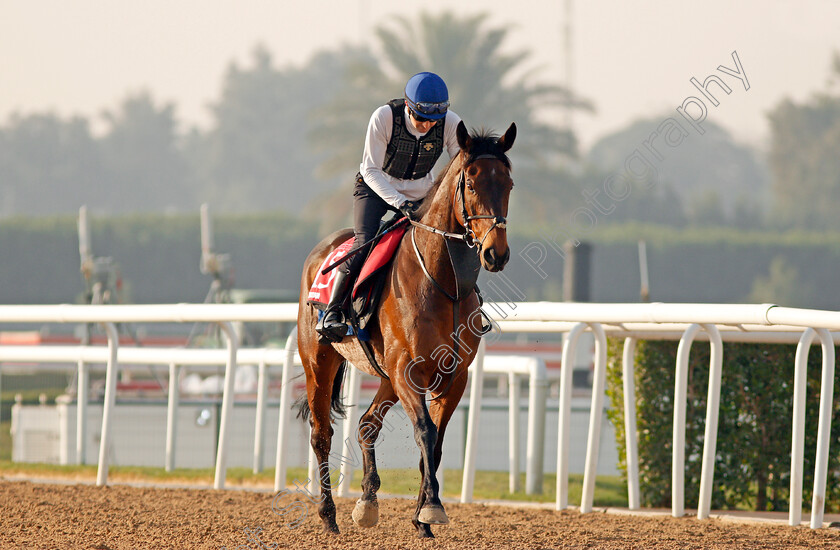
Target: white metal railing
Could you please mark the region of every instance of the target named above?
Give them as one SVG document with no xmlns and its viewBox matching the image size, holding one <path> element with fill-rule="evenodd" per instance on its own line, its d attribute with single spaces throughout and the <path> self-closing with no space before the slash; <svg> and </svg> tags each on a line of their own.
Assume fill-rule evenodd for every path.
<svg viewBox="0 0 840 550">
<path fill-rule="evenodd" d="M 596 334 L 595 376 L 581 512 L 591 510 L 600 425 L 594 418 L 602 413 L 603 379 L 606 358 L 603 335 L 625 336 L 624 368 L 625 402 L 628 444 L 628 495 L 631 509 L 638 508 L 638 470 L 632 376 L 633 349 L 637 338 L 681 339 L 675 396 L 673 492 L 672 513 L 680 516 L 684 511 L 681 455 L 684 451 L 684 392 L 681 387 L 692 341 L 704 332 L 712 343 L 712 364 L 698 518 L 708 517 L 713 476 L 713 460 L 716 441 L 719 382 L 722 341 L 799 342 L 796 364 L 792 450 L 790 524 L 798 524 L 801 517 L 801 496 L 804 430 L 804 381 L 807 352 L 814 338 L 819 335 L 823 351 L 823 364 L 817 454 L 810 527 L 822 526 L 833 393 L 834 349 L 838 336 L 829 332 L 840 330 L 840 312 L 787 308 L 771 304 L 751 305 L 713 304 L 599 304 L 526 302 L 505 304 L 510 311 L 505 316 L 489 311 L 504 332 L 568 332 L 563 364 L 568 364 L 578 336 L 587 328 Z M 227 433 L 233 397 L 233 374 L 238 352 L 230 323 L 234 321 L 295 321 L 298 304 L 168 304 L 164 305 L 112 306 L 0 306 L 0 322 L 55 323 L 103 323 L 109 340 L 103 425 L 97 484 L 105 484 L 107 479 L 107 448 L 110 436 L 110 413 L 114 402 L 119 349 L 114 322 L 218 322 L 227 337 L 226 370 L 214 487 L 224 487 Z M 462 501 L 471 501 L 480 405 L 483 362 L 479 360 L 471 367 L 473 377 L 462 495 Z M 558 435 L 558 488 L 556 508 L 567 507 L 567 426 L 571 369 L 564 369 Z M 288 422 L 292 361 L 295 344 L 291 335 L 283 355 L 283 384 L 275 485 L 280 487 L 285 478 L 283 425 Z"/>
<path fill-rule="evenodd" d="M 166 450 L 165 469 L 170 472 L 175 466 L 175 455 L 176 421 L 180 399 L 178 380 L 182 366 L 203 367 L 226 365 L 229 353 L 224 349 L 184 348 L 120 347 L 117 354 L 117 361 L 120 366 L 139 365 L 156 365 L 169 367 Z M 8 345 L 0 347 L 0 363 L 11 362 L 75 363 L 80 374 L 77 386 L 77 424 L 76 455 L 78 464 L 86 463 L 85 455 L 87 426 L 87 412 L 89 384 L 87 374 L 92 364 L 107 363 L 109 358 L 109 348 L 98 346 L 63 346 Z M 264 421 L 267 402 L 268 366 L 283 366 L 288 360 L 294 365 L 300 365 L 300 359 L 292 352 L 291 357 L 285 349 L 269 348 L 241 348 L 237 350 L 236 364 L 258 365 L 254 455 L 254 473 L 261 471 L 264 446 Z"/>
<path fill-rule="evenodd" d="M 509 438 L 512 459 L 510 467 L 511 491 L 515 491 L 519 472 L 518 453 L 512 452 L 519 449 L 519 379 L 528 376 L 530 390 L 528 411 L 527 458 L 526 478 L 529 495 L 539 492 L 542 485 L 547 374 L 544 362 L 534 357 L 505 355 L 488 357 L 483 370 L 489 373 L 508 376 L 511 399 L 509 405 L 511 422 Z M 168 472 L 175 468 L 175 455 L 176 421 L 180 399 L 178 381 L 182 366 L 203 367 L 223 365 L 227 363 L 227 351 L 222 349 L 122 347 L 118 349 L 117 362 L 123 368 L 135 365 L 151 365 L 168 366 L 169 372 L 165 467 Z M 88 372 L 92 364 L 107 363 L 109 356 L 108 348 L 97 346 L 65 346 L 7 345 L 0 347 L 0 363 L 31 362 L 59 364 L 64 363 L 79 369 L 80 377 L 78 384 L 76 457 L 80 465 L 86 462 L 84 454 L 87 429 L 87 394 L 89 382 L 80 375 Z M 287 348 L 241 348 L 237 350 L 237 364 L 250 364 L 258 366 L 253 469 L 255 473 L 262 471 L 265 434 L 265 415 L 267 403 L 268 367 L 289 365 L 299 368 L 300 360 L 295 351 L 295 333 L 287 339 Z M 278 437 L 284 438 L 277 456 L 286 457 L 285 438 L 289 428 L 289 395 L 281 393 L 283 402 Z M 345 386 L 345 402 L 358 404 L 361 379 L 358 371 L 353 369 Z M 344 481 L 339 487 L 339 496 L 345 496 L 349 489 L 349 481 L 352 477 L 352 464 L 344 462 L 342 472 Z M 350 407 L 344 423 L 344 434 L 352 433 L 355 424 L 357 407 Z M 282 462 L 277 469 L 278 491 L 285 482 L 286 466 Z M 351 456 L 351 450 L 344 448 L 343 456 Z M 470 479 L 474 478 L 474 472 L 469 472 Z"/>
<path fill-rule="evenodd" d="M 227 440 L 233 400 L 233 391 L 237 349 L 236 337 L 231 323 L 235 321 L 292 321 L 296 319 L 297 304 L 179 304 L 135 305 L 0 305 L 0 322 L 19 323 L 100 323 L 105 327 L 110 353 L 107 365 L 105 397 L 97 476 L 97 485 L 107 484 L 108 467 L 107 450 L 110 446 L 112 415 L 116 394 L 118 339 L 115 323 L 182 323 L 208 322 L 218 324 L 226 339 L 227 353 L 214 487 L 223 488 L 225 482 L 227 451 Z"/>
</svg>

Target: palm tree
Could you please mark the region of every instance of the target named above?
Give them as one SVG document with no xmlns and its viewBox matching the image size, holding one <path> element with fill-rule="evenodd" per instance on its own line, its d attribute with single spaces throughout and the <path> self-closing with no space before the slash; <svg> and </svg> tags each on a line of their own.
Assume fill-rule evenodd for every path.
<svg viewBox="0 0 840 550">
<path fill-rule="evenodd" d="M 314 113 L 317 120 L 309 137 L 314 146 L 328 153 L 328 159 L 318 168 L 321 176 L 332 176 L 343 171 L 349 186 L 361 157 L 366 126 L 372 112 L 390 98 L 402 97 L 404 84 L 411 75 L 426 70 L 437 72 L 447 83 L 453 110 L 461 116 L 469 127 L 480 125 L 503 130 L 514 120 L 518 127 L 517 145 L 512 152 L 519 176 L 549 178 L 563 161 L 576 155 L 576 140 L 571 132 L 545 123 L 541 117 L 546 107 L 567 107 L 590 110 L 592 105 L 559 86 L 535 83 L 535 70 L 527 70 L 524 66 L 530 55 L 526 50 L 506 55 L 500 51 L 509 30 L 505 28 L 487 28 L 487 14 L 460 17 L 450 12 L 439 14 L 422 13 L 415 18 L 396 17 L 391 24 L 379 27 L 374 31 L 383 54 L 379 64 L 372 55 L 359 50 L 345 69 L 343 89 L 331 103 Z M 342 200 L 348 210 L 352 201 Z M 335 214 L 336 207 L 328 206 Z"/>
</svg>

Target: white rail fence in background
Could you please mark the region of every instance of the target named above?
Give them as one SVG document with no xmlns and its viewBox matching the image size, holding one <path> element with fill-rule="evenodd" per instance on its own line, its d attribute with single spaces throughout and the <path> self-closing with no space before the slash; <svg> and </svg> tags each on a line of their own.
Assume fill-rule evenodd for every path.
<svg viewBox="0 0 840 550">
<path fill-rule="evenodd" d="M 672 515 L 684 515 L 685 421 L 687 366 L 692 341 L 702 334 L 710 340 L 712 351 L 698 518 L 709 517 L 717 432 L 723 341 L 798 342 L 795 367 L 789 524 L 800 524 L 804 455 L 805 385 L 808 350 L 816 336 L 820 338 L 823 356 L 817 448 L 810 527 L 822 527 L 826 487 L 835 361 L 833 330 L 840 330 L 840 313 L 763 305 L 671 304 L 591 304 L 545 303 L 509 303 L 509 314 L 494 319 L 503 332 L 543 332 L 566 333 L 562 364 L 571 366 L 580 333 L 591 329 L 596 341 L 592 401 L 580 512 L 592 511 L 606 372 L 606 335 L 625 338 L 623 360 L 629 508 L 640 508 L 633 369 L 634 348 L 638 339 L 679 339 L 676 373 L 672 479 Z M 87 398 L 87 362 L 105 362 L 107 366 L 97 485 L 107 484 L 109 443 L 119 363 L 170 364 L 170 390 L 175 388 L 180 365 L 226 365 L 214 487 L 225 487 L 227 438 L 234 395 L 234 372 L 237 361 L 259 364 L 256 450 L 261 444 L 268 365 L 283 365 L 275 486 L 278 491 L 285 483 L 286 428 L 290 420 L 291 381 L 295 360 L 295 334 L 290 335 L 284 350 L 238 350 L 231 322 L 295 321 L 298 304 L 171 304 L 124 306 L 0 306 L 0 323 L 102 323 L 108 338 L 108 347 L 58 347 L 0 346 L 0 361 L 71 361 L 79 365 L 79 428 L 83 428 L 83 408 Z M 119 348 L 115 323 L 217 323 L 227 339 L 227 350 Z M 535 492 L 542 475 L 542 456 L 545 413 L 545 368 L 537 363 L 521 368 L 492 367 L 493 372 L 508 372 L 512 385 L 518 375 L 530 376 L 527 483 L 528 492 Z M 486 368 L 483 351 L 471 367 L 472 380 L 461 501 L 472 501 L 483 375 Z M 569 428 L 571 411 L 571 368 L 563 368 L 561 381 L 558 435 L 556 510 L 568 507 Z M 167 467 L 173 466 L 174 412 L 178 405 L 178 391 L 170 391 L 167 433 Z M 354 368 L 345 392 L 350 399 L 358 400 L 359 379 Z M 518 415 L 518 400 L 511 394 L 511 415 Z M 511 487 L 519 468 L 511 459 Z M 344 434 L 352 432 L 354 418 L 348 418 Z M 511 431 L 511 445 L 518 442 L 518 433 Z M 341 484 L 338 494 L 346 494 L 347 485 Z M 255 451 L 255 469 L 261 468 Z"/>
</svg>

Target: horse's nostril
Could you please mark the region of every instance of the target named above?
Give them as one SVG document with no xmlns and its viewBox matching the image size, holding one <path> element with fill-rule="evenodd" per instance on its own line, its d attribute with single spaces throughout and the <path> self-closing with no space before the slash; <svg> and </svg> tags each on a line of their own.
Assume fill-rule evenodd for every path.
<svg viewBox="0 0 840 550">
<path fill-rule="evenodd" d="M 486 263 L 491 266 L 495 265 L 496 260 L 496 256 L 495 252 L 493 248 L 489 248 L 484 251 L 484 258 Z"/>
<path fill-rule="evenodd" d="M 508 248 L 503 256 L 501 260 L 501 264 L 502 266 L 506 265 L 510 258 L 510 248 Z"/>
</svg>

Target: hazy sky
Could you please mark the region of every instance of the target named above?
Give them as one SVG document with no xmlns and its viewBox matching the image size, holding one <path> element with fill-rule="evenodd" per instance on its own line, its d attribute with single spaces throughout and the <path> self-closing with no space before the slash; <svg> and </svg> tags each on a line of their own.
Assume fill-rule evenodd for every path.
<svg viewBox="0 0 840 550">
<path fill-rule="evenodd" d="M 130 92 L 148 88 L 159 101 L 175 102 L 179 117 L 188 124 L 207 124 L 207 105 L 218 97 L 223 74 L 231 61 L 247 62 L 256 43 L 266 44 L 280 66 L 302 64 L 318 49 L 335 49 L 348 42 L 374 44 L 370 31 L 396 13 L 408 15 L 419 9 L 436 12 L 453 9 L 458 13 L 489 12 L 491 26 L 510 25 L 510 50 L 526 47 L 534 51 L 533 62 L 545 81 L 561 81 L 565 76 L 563 61 L 564 0 L 460 0 L 457 4 L 436 0 L 406 4 L 382 0 L 308 1 L 147 0 L 140 2 L 93 0 L 0 0 L 0 121 L 14 112 L 29 113 L 50 110 L 66 115 L 96 116 L 104 109 L 112 109 Z M 691 2 L 658 0 L 575 0 L 573 6 L 573 84 L 576 91 L 596 103 L 597 114 L 576 116 L 575 125 L 584 145 L 640 116 L 658 116 L 679 106 L 687 96 L 699 94 L 688 80 L 718 74 L 733 89 L 731 94 L 716 93 L 721 106 L 709 108 L 708 118 L 725 126 L 739 139 L 760 144 L 767 136 L 766 112 L 786 96 L 800 100 L 826 87 L 832 51 L 840 51 L 840 2 L 825 0 L 779 1 L 756 0 Z M 749 91 L 737 80 L 715 70 L 720 65 L 735 69 L 731 52 L 737 51 L 750 85 Z M 454 109 L 466 98 L 452 98 Z"/>
</svg>

